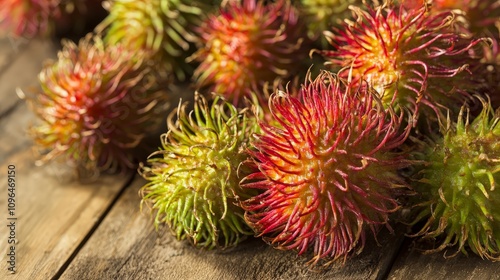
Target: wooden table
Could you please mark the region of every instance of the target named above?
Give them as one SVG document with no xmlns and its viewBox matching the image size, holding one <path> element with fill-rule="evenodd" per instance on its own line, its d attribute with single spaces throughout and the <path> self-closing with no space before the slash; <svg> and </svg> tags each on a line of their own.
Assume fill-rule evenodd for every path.
<svg viewBox="0 0 500 280">
<path fill-rule="evenodd" d="M 400 233 L 391 236 L 386 229 L 381 231 L 377 241 L 369 239 L 363 252 L 347 261 L 345 265 L 338 264 L 328 269 L 310 270 L 304 264 L 306 258 L 297 257 L 295 252 L 286 252 L 275 250 L 258 239 L 250 239 L 236 248 L 219 251 L 206 251 L 193 248 L 184 242 L 177 242 L 165 228 L 155 232 L 150 214 L 146 211 L 140 212 L 138 190 L 146 182 L 137 175 L 129 176 L 105 176 L 90 184 L 80 183 L 72 179 L 65 167 L 54 164 L 36 166 L 32 148 L 32 142 L 25 132 L 34 119 L 25 102 L 16 95 L 16 87 L 26 91 L 37 87 L 37 76 L 45 59 L 55 58 L 58 46 L 52 42 L 35 40 L 18 46 L 7 40 L 0 40 L 0 218 L 2 222 L 0 229 L 1 266 L 0 279 L 196 279 L 475 279 L 500 279 L 500 264 L 482 260 L 474 255 L 444 259 L 442 254 L 424 255 L 414 249 L 413 242 Z M 16 177 L 16 206 L 14 216 L 17 220 L 8 220 L 7 189 L 7 171 L 9 165 L 15 165 Z M 10 232 L 8 224 L 15 221 L 15 234 L 16 274 L 10 274 L 8 270 Z"/>
</svg>

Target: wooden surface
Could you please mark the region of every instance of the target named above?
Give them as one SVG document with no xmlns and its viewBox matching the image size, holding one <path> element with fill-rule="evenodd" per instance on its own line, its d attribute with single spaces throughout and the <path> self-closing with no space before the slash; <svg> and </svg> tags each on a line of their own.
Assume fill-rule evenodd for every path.
<svg viewBox="0 0 500 280">
<path fill-rule="evenodd" d="M 158 233 L 151 230 L 153 225 L 146 209 L 142 213 L 137 210 L 140 200 L 137 194 L 140 187 L 146 182 L 138 177 L 127 190 L 71 264 L 61 279 L 87 279 L 91 277 L 98 279 L 124 279 L 128 277 L 132 279 L 239 279 L 243 278 L 251 279 L 375 279 L 385 269 L 384 264 L 396 253 L 392 249 L 398 239 L 391 240 L 383 239 L 379 248 L 374 240 L 369 241 L 365 252 L 347 263 L 342 268 L 340 265 L 328 270 L 310 272 L 304 264 L 304 259 L 296 257 L 295 253 L 275 250 L 258 239 L 251 239 L 232 249 L 208 251 L 194 248 L 184 242 L 178 242 L 172 237 L 167 229 L 161 229 Z"/>
<path fill-rule="evenodd" d="M 484 261 L 472 254 L 451 259 L 444 259 L 442 254 L 424 255 L 414 249 L 412 242 L 401 234 L 392 235 L 384 228 L 380 233 L 377 241 L 369 239 L 363 252 L 347 261 L 345 265 L 338 264 L 326 269 L 310 269 L 304 265 L 306 258 L 296 256 L 295 252 L 277 251 L 258 239 L 251 238 L 234 249 L 206 251 L 193 248 L 188 243 L 176 241 L 165 227 L 155 232 L 148 210 L 140 211 L 138 190 L 146 182 L 138 176 L 132 177 L 107 175 L 90 184 L 78 183 L 64 166 L 53 164 L 36 166 L 31 146 L 32 142 L 26 134 L 27 129 L 34 119 L 23 100 L 18 99 L 15 88 L 20 87 L 24 92 L 37 87 L 37 75 L 45 58 L 55 58 L 56 44 L 45 41 L 34 41 L 14 47 L 9 41 L 0 41 L 0 183 L 0 219 L 7 226 L 7 166 L 14 163 L 17 173 L 16 238 L 17 274 L 9 274 L 7 267 L 8 229 L 3 224 L 0 228 L 1 269 L 0 279 L 222 279 L 500 279 L 500 263 Z M 176 98 L 171 104 L 177 104 Z"/>
</svg>

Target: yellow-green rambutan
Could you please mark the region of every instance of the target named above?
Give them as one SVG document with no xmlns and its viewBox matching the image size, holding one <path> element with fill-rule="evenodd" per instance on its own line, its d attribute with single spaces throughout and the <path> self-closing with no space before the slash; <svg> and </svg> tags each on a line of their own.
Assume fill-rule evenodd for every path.
<svg viewBox="0 0 500 280">
<path fill-rule="evenodd" d="M 233 246 L 254 233 L 246 224 L 243 218 L 243 211 L 237 203 L 238 199 L 247 199 L 253 192 L 239 187 L 240 177 L 249 174 L 249 168 L 241 164 L 248 159 L 249 140 L 252 133 L 257 129 L 256 120 L 247 109 L 240 110 L 220 98 L 215 98 L 212 105 L 208 105 L 206 99 L 196 93 L 194 109 L 190 114 L 186 113 L 186 104 L 179 105 L 176 122 L 173 113 L 168 120 L 169 131 L 161 137 L 162 147 L 149 158 L 147 164 L 141 166 L 139 171 L 144 178 L 149 181 L 140 191 L 143 201 L 156 212 L 154 222 L 157 227 L 162 224 L 167 224 L 175 236 L 180 240 L 187 239 L 198 247 L 209 248 Z"/>
<path fill-rule="evenodd" d="M 97 32 L 104 32 L 104 39 L 106 43 L 111 44 L 121 43 L 133 50 L 141 49 L 149 52 L 153 60 L 157 60 L 159 68 L 169 73 L 175 73 L 178 79 L 184 80 L 191 71 L 189 66 L 184 59 L 191 54 L 194 49 L 191 43 L 197 38 L 193 27 L 198 26 L 208 12 L 214 5 L 208 4 L 213 2 L 217 3 L 221 1 L 175 0 L 147 0 L 143 1 L 125 0 L 108 0 L 104 5 L 109 12 L 109 16 L 96 28 Z"/>
</svg>

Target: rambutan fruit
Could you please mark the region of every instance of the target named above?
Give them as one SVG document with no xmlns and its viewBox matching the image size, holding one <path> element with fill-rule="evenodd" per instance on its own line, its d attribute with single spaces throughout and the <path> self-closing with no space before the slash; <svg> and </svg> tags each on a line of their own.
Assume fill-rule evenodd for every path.
<svg viewBox="0 0 500 280">
<path fill-rule="evenodd" d="M 61 16 L 60 0 L 3 0 L 0 6 L 0 34 L 11 35 L 18 37 L 22 37 L 31 38 L 40 35 L 46 34 L 50 31 L 53 20 Z"/>
<path fill-rule="evenodd" d="M 180 105 L 177 111 L 177 121 L 172 113 L 168 120 L 169 133 L 162 135 L 162 148 L 150 156 L 147 165 L 141 165 L 139 172 L 148 182 L 140 191 L 143 201 L 156 212 L 154 222 L 156 227 L 164 223 L 168 225 L 174 235 L 180 240 L 187 239 L 198 247 L 209 248 L 233 246 L 254 233 L 245 223 L 243 218 L 244 212 L 236 202 L 240 199 L 246 199 L 253 194 L 253 190 L 245 190 L 239 187 L 240 177 L 249 174 L 249 168 L 241 164 L 249 158 L 247 151 L 250 135 L 258 128 L 256 120 L 247 109 L 240 110 L 218 97 L 209 105 L 201 95 L 195 94 L 194 110 L 189 115 L 186 111 L 186 104 Z"/>
<path fill-rule="evenodd" d="M 454 16 L 450 11 L 433 15 L 429 14 L 425 7 L 408 11 L 403 8 L 381 6 L 374 9 L 362 10 L 354 7 L 357 17 L 356 22 L 345 25 L 343 29 L 334 29 L 334 33 L 326 31 L 325 35 L 333 46 L 334 50 L 319 51 L 326 59 L 328 63 L 340 69 L 339 75 L 344 78 L 352 79 L 354 83 L 364 79 L 377 91 L 385 106 L 393 106 L 397 109 L 408 109 L 417 120 L 421 104 L 425 110 L 431 109 L 438 115 L 443 116 L 447 110 L 458 113 L 460 106 L 471 98 L 470 93 L 475 91 L 478 85 L 469 69 L 469 65 L 479 63 L 481 56 L 475 48 L 483 39 L 467 39 L 454 32 L 453 27 Z M 432 111 L 425 114 L 427 119 L 431 117 Z"/>
<path fill-rule="evenodd" d="M 154 74 L 147 65 L 144 53 L 129 51 L 121 45 L 105 45 L 99 37 L 88 35 L 77 44 L 70 41 L 65 41 L 56 61 L 47 63 L 39 75 L 42 91 L 29 101 L 33 109 L 40 119 L 40 123 L 32 127 L 31 131 L 38 149 L 43 156 L 42 162 L 57 158 L 75 167 L 83 174 L 89 172 L 93 174 L 106 170 L 125 170 L 135 167 L 131 151 L 147 133 L 157 128 L 159 118 L 165 112 L 164 101 L 167 96 L 160 88 Z"/>
<path fill-rule="evenodd" d="M 392 151 L 406 139 L 409 128 L 400 134 L 401 117 L 397 117 L 392 111 L 384 109 L 377 97 L 366 84 L 358 85 L 349 84 L 328 72 L 324 71 L 315 79 L 308 78 L 299 93 L 299 97 L 292 97 L 284 92 L 278 92 L 271 97 L 269 107 L 278 125 L 261 124 L 261 133 L 256 134 L 251 143 L 257 149 L 251 153 L 259 170 L 245 177 L 241 184 L 243 188 L 259 190 L 259 194 L 241 203 L 246 212 L 245 219 L 263 239 L 283 250 L 297 250 L 300 255 L 312 249 L 315 255 L 310 262 L 314 264 L 321 260 L 328 260 L 327 264 L 339 259 L 345 259 L 357 246 L 361 252 L 365 242 L 365 231 L 370 228 L 374 235 L 380 224 L 388 226 L 389 216 L 400 207 L 395 197 L 405 192 L 406 183 L 397 173 L 406 163 L 399 153 Z"/>
<path fill-rule="evenodd" d="M 227 3 L 218 14 L 211 15 L 199 30 L 200 38 L 198 44 L 201 48 L 190 58 L 201 63 L 194 73 L 195 83 L 198 88 L 206 88 L 210 91 L 223 95 L 229 101 L 236 105 L 241 104 L 241 100 L 252 92 L 259 92 L 265 82 L 271 82 L 277 78 L 287 79 L 300 68 L 296 66 L 303 59 L 307 58 L 308 52 L 303 49 L 303 35 L 306 31 L 299 18 L 298 11 L 292 6 L 288 0 L 280 0 L 265 5 L 263 1 L 255 0 L 235 1 Z"/>
<path fill-rule="evenodd" d="M 451 256 L 456 256 L 460 252 L 467 254 L 466 246 L 481 257 L 495 261 L 500 261 L 500 190 L 496 185 L 500 180 L 500 118 L 486 101 L 481 100 L 484 106 L 482 111 L 475 119 L 470 120 L 468 110 L 463 107 L 456 123 L 449 121 L 442 128 L 442 137 L 436 136 L 425 141 L 415 141 L 420 148 L 415 153 L 415 158 L 420 160 L 424 163 L 417 166 L 412 178 L 414 189 L 418 195 L 414 199 L 412 209 L 416 218 L 413 223 L 422 226 L 415 235 L 427 240 L 437 240 L 440 244 L 437 248 L 426 251 L 430 253 L 441 251 L 458 244 L 458 251 Z"/>
<path fill-rule="evenodd" d="M 178 80 L 184 80 L 192 71 L 184 59 L 191 54 L 193 50 L 191 42 L 195 41 L 196 35 L 193 28 L 198 25 L 213 5 L 207 4 L 211 2 L 217 3 L 221 1 L 175 0 L 148 0 L 142 1 L 120 0 L 110 0 L 103 3 L 109 13 L 108 17 L 96 28 L 97 32 L 105 32 L 104 39 L 106 43 L 111 44 L 121 43 L 133 50 L 147 50 L 153 58 L 151 59 L 159 61 L 159 67 L 169 73 L 175 73 Z"/>
</svg>

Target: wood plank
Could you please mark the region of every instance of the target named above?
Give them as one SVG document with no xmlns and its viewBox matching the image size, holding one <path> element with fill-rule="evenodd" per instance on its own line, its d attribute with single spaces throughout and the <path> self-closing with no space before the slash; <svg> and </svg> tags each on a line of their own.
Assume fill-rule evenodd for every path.
<svg viewBox="0 0 500 280">
<path fill-rule="evenodd" d="M 61 279 L 378 279 L 384 276 L 389 265 L 397 252 L 400 238 L 389 234 L 385 229 L 381 232 L 379 241 L 382 246 L 377 246 L 375 240 L 369 240 L 362 254 L 347 261 L 344 266 L 337 265 L 327 270 L 314 271 L 307 268 L 304 264 L 305 258 L 297 257 L 295 253 L 275 250 L 258 239 L 249 240 L 232 249 L 208 251 L 196 249 L 185 242 L 176 241 L 166 228 L 155 233 L 148 209 L 140 213 L 138 190 L 146 182 L 141 178 L 137 178 L 120 199 L 62 276 Z"/>
<path fill-rule="evenodd" d="M 32 152 L 27 146 L 27 149 L 7 159 L 7 163 L 0 166 L 0 172 L 1 216 L 2 223 L 7 224 L 7 164 L 12 164 L 16 166 L 16 207 L 15 212 L 16 222 L 16 238 L 18 242 L 15 249 L 17 258 L 16 263 L 17 273 L 8 279 L 49 279 L 54 276 L 95 225 L 123 187 L 127 181 L 126 176 L 104 176 L 92 184 L 85 185 L 74 180 L 68 180 L 69 176 L 58 176 L 61 171 L 60 166 L 48 165 L 41 167 L 35 167 Z M 3 225 L 0 233 L 1 247 L 7 249 L 8 233 Z M 0 258 L 3 267 L 1 275 L 8 274 L 7 254 L 3 253 Z"/>
<path fill-rule="evenodd" d="M 426 255 L 415 249 L 410 240 L 406 240 L 400 255 L 398 256 L 390 273 L 388 279 L 394 280 L 405 279 L 441 279 L 446 280 L 450 279 L 459 280 L 496 279 L 500 279 L 500 267 L 499 263 L 481 259 L 480 257 L 470 252 L 468 256 L 461 254 L 453 258 L 446 259 L 442 253 Z M 454 253 L 456 249 L 450 248 L 448 254 L 449 255 Z"/>
</svg>

